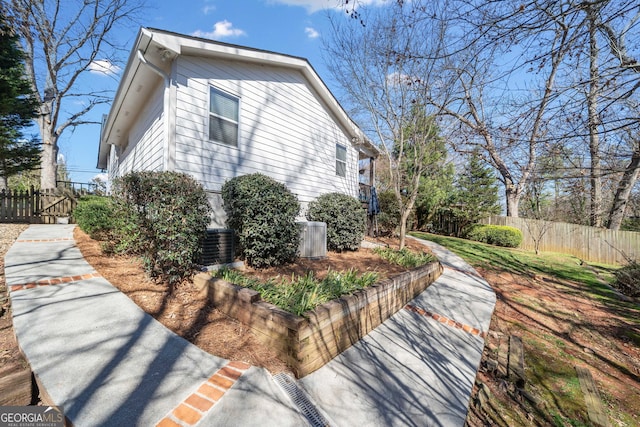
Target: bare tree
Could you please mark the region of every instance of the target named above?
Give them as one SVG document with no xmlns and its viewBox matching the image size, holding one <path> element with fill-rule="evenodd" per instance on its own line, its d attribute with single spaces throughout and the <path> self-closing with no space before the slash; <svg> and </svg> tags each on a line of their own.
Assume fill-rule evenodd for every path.
<svg viewBox="0 0 640 427">
<path fill-rule="evenodd" d="M 87 114 L 97 105 L 110 102 L 111 92 L 80 87 L 79 78 L 96 66 L 108 67 L 115 64 L 119 49 L 112 34 L 118 25 L 130 24 L 142 6 L 137 0 L 7 0 L 2 3 L 3 11 L 21 37 L 25 58 L 25 68 L 40 106 L 37 121 L 42 140 L 41 188 L 54 188 L 56 184 L 58 141 L 65 130 L 84 124 L 98 122 L 87 119 Z"/>
<path fill-rule="evenodd" d="M 470 27 L 460 24 L 472 38 L 462 40 L 462 47 L 453 47 L 457 50 L 448 58 L 450 71 L 458 76 L 456 96 L 450 104 L 441 106 L 444 113 L 459 121 L 462 127 L 458 137 L 458 149 L 469 151 L 479 147 L 486 153 L 486 157 L 499 173 L 499 178 L 504 186 L 507 216 L 519 217 L 519 203 L 535 170 L 541 145 L 548 137 L 550 112 L 560 96 L 556 81 L 562 65 L 571 45 L 570 17 L 534 3 L 519 6 L 514 14 L 512 7 L 504 2 L 502 9 L 493 4 L 490 10 L 483 5 L 471 7 L 463 1 L 462 13 L 478 17 L 476 21 L 460 18 L 471 22 Z M 477 38 L 475 34 L 484 31 L 483 37 Z"/>
<path fill-rule="evenodd" d="M 407 219 L 411 213 L 418 195 L 420 179 L 428 169 L 440 167 L 446 151 L 438 134 L 438 127 L 434 118 L 439 112 L 426 109 L 426 93 L 436 85 L 443 85 L 436 61 L 425 61 L 409 54 L 417 50 L 423 53 L 430 52 L 433 57 L 441 56 L 439 52 L 444 50 L 446 26 L 433 20 L 429 31 L 430 37 L 424 37 L 424 26 L 420 27 L 407 25 L 407 19 L 412 19 L 410 6 L 398 1 L 385 8 L 358 11 L 358 21 L 345 20 L 340 17 L 332 19 L 333 38 L 325 44 L 327 61 L 333 75 L 343 90 L 354 114 L 367 133 L 376 139 L 390 170 L 390 182 L 400 209 L 400 248 L 404 247 Z"/>
<path fill-rule="evenodd" d="M 618 183 L 609 213 L 608 228 L 618 230 L 625 216 L 631 195 L 640 173 L 640 140 L 637 136 L 637 118 L 640 111 L 640 102 L 637 97 L 640 92 L 640 52 L 637 47 L 640 35 L 639 25 L 640 21 L 640 4 L 634 1 L 625 1 L 617 2 L 606 0 L 602 7 L 610 6 L 612 10 L 606 9 L 607 14 L 599 13 L 593 17 L 593 24 L 603 36 L 611 56 L 614 60 L 613 73 L 620 87 L 616 87 L 617 96 L 608 98 L 616 102 L 621 102 L 626 106 L 625 110 L 631 113 L 629 118 L 616 123 L 618 130 L 624 133 L 623 138 L 629 142 L 628 159 L 627 164 Z M 637 49 L 633 51 L 627 46 L 629 38 Z"/>
</svg>

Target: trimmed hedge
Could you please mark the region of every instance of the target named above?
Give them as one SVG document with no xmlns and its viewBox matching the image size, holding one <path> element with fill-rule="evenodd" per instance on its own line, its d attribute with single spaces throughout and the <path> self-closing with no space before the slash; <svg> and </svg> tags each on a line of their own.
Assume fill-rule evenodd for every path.
<svg viewBox="0 0 640 427">
<path fill-rule="evenodd" d="M 169 284 L 173 284 L 189 276 L 196 267 L 202 248 L 202 244 L 210 219 L 211 209 L 203 187 L 189 175 L 173 172 L 133 172 L 114 181 L 114 194 L 117 207 L 118 227 L 114 229 L 115 235 L 115 251 L 120 252 L 134 253 L 142 255 L 146 272 L 152 277 L 166 280 Z"/>
<path fill-rule="evenodd" d="M 505 226 L 478 224 L 474 224 L 466 234 L 467 239 L 490 244 L 498 246 L 515 248 L 519 246 L 522 242 L 523 237 L 522 232 L 518 229 L 513 227 Z"/>
<path fill-rule="evenodd" d="M 107 236 L 113 230 L 116 225 L 115 207 L 113 205 L 111 198 L 99 196 L 82 196 L 78 201 L 72 215 L 78 226 L 93 239 L 101 240 Z"/>
<path fill-rule="evenodd" d="M 299 244 L 299 229 L 295 220 L 300 208 L 297 198 L 284 185 L 265 175 L 258 173 L 233 178 L 225 183 L 222 188 L 222 195 L 228 226 L 235 231 L 238 241 L 241 254 L 249 266 L 260 268 L 285 264 L 293 261 L 297 256 Z"/>
<path fill-rule="evenodd" d="M 362 208 L 362 204 L 356 198 L 340 193 L 330 193 L 322 195 L 310 203 L 306 217 L 309 221 L 314 221 L 325 222 L 327 225 L 327 249 L 339 252 L 346 250 L 357 250 L 360 246 L 365 234 L 366 228 L 366 211 Z"/>
</svg>

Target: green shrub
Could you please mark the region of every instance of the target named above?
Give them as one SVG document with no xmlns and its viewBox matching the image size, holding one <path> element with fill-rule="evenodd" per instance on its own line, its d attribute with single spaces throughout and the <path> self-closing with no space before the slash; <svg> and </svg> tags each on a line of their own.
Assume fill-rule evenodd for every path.
<svg viewBox="0 0 640 427">
<path fill-rule="evenodd" d="M 80 228 L 94 239 L 101 240 L 107 236 L 112 231 L 116 224 L 115 217 L 116 219 L 115 210 L 111 199 L 107 197 L 95 196 L 83 196 L 78 201 L 72 215 L 75 221 Z"/>
<path fill-rule="evenodd" d="M 513 227 L 505 226 L 478 224 L 474 224 L 469 230 L 466 235 L 467 239 L 504 247 L 518 247 L 522 242 L 523 237 L 522 232 L 518 229 Z"/>
<path fill-rule="evenodd" d="M 379 235 L 395 235 L 400 223 L 400 207 L 393 191 L 388 190 L 380 193 L 378 197 L 380 206 L 380 212 L 377 216 L 378 228 Z"/>
<path fill-rule="evenodd" d="M 375 248 L 374 252 L 384 259 L 390 262 L 406 268 L 415 268 L 436 260 L 436 258 L 431 254 L 424 252 L 414 252 L 405 247 L 405 248 L 399 250 L 391 248 Z"/>
<path fill-rule="evenodd" d="M 120 178 L 114 182 L 114 194 L 117 205 L 118 226 L 116 230 L 114 247 L 117 252 L 137 253 L 142 256 L 147 273 L 152 277 L 162 279 L 173 284 L 190 275 L 195 267 L 201 251 L 201 244 L 206 232 L 206 228 L 210 221 L 211 210 L 204 190 L 200 184 L 191 177 L 185 174 L 172 172 L 134 172 Z"/>
<path fill-rule="evenodd" d="M 355 198 L 341 193 L 330 193 L 322 195 L 310 203 L 308 209 L 306 216 L 308 220 L 313 221 L 325 222 L 327 225 L 327 249 L 339 252 L 346 250 L 357 250 L 363 240 L 366 229 L 366 210 L 362 208 L 362 204 Z"/>
<path fill-rule="evenodd" d="M 257 173 L 233 178 L 225 183 L 222 188 L 222 195 L 228 226 L 236 232 L 240 252 L 247 264 L 259 268 L 285 264 L 294 260 L 297 255 L 299 244 L 299 230 L 295 220 L 300 208 L 298 200 L 284 185 L 262 174 Z"/>
<path fill-rule="evenodd" d="M 614 287 L 627 296 L 634 298 L 640 297 L 640 261 L 637 260 L 631 261 L 626 265 L 615 272 L 616 280 Z"/>
</svg>

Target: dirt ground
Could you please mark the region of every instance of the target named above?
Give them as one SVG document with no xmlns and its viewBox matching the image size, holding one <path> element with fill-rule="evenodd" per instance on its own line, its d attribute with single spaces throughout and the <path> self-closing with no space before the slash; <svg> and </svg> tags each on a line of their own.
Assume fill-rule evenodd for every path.
<svg viewBox="0 0 640 427">
<path fill-rule="evenodd" d="M 73 233 L 77 244 L 85 259 L 105 278 L 129 297 L 146 312 L 150 314 L 168 328 L 211 354 L 231 360 L 239 360 L 255 366 L 261 366 L 274 373 L 290 370 L 276 355 L 272 350 L 261 344 L 250 330 L 240 323 L 227 317 L 215 309 L 206 299 L 200 296 L 191 282 L 186 281 L 178 285 L 170 292 L 167 285 L 156 283 L 145 276 L 140 261 L 129 257 L 111 256 L 104 256 L 98 243 L 77 227 Z M 261 270 L 245 268 L 245 273 L 263 279 L 274 277 L 291 277 L 291 273 L 304 274 L 311 270 L 316 277 L 322 277 L 328 268 L 339 271 L 354 268 L 360 271 L 378 271 L 384 278 L 405 270 L 381 259 L 368 248 L 355 252 L 329 253 L 326 259 L 318 260 L 301 260 L 297 263 L 286 266 Z M 409 242 L 407 246 L 419 249 L 424 248 L 416 242 Z M 392 240 L 386 239 L 383 244 L 397 244 Z"/>
<path fill-rule="evenodd" d="M 530 277 L 497 270 L 478 269 L 479 273 L 490 283 L 496 293 L 497 301 L 484 353 L 483 368 L 487 359 L 496 357 L 495 351 L 513 334 L 521 337 L 525 347 L 525 367 L 529 381 L 528 391 L 542 400 L 545 406 L 538 410 L 511 393 L 504 379 L 486 369 L 481 369 L 477 378 L 488 386 L 496 412 L 492 415 L 472 405 L 467 422 L 472 426 L 505 425 L 572 425 L 591 425 L 585 407 L 571 407 L 566 402 L 582 401 L 569 394 L 581 389 L 576 384 L 575 366 L 588 368 L 593 375 L 613 426 L 640 425 L 640 341 L 640 323 L 630 321 L 629 317 L 637 320 L 640 315 L 640 305 L 617 304 L 598 297 L 583 284 L 542 276 Z M 476 387 L 474 399 L 479 391 Z"/>
</svg>

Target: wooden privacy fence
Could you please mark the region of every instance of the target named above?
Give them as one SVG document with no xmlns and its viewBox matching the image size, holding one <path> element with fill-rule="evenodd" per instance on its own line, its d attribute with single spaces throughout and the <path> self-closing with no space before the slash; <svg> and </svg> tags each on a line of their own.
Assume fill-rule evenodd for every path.
<svg viewBox="0 0 640 427">
<path fill-rule="evenodd" d="M 44 224 L 53 224 L 58 222 L 58 218 L 68 218 L 75 207 L 75 199 L 73 196 L 61 194 L 54 189 L 46 190 L 36 190 L 32 189 L 25 191 L 20 191 L 2 190 L 0 193 L 0 223 L 21 223 Z"/>
<path fill-rule="evenodd" d="M 634 259 L 640 259 L 640 233 L 628 231 L 617 231 L 581 225 L 522 218 L 518 218 L 499 216 L 492 216 L 479 222 L 487 224 L 512 226 L 522 231 L 523 241 L 520 247 L 529 250 L 535 250 L 537 242 L 540 251 L 556 252 L 570 254 L 587 261 L 611 264 L 626 264 L 627 258 Z"/>
</svg>

